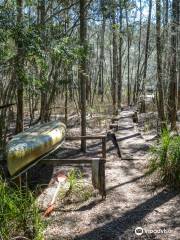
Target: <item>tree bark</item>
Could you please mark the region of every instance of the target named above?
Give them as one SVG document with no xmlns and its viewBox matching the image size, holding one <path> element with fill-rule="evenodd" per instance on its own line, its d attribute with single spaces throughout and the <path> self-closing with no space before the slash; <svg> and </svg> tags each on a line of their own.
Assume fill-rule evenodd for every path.
<svg viewBox="0 0 180 240">
<path fill-rule="evenodd" d="M 117 42 L 116 25 L 115 6 L 113 6 L 113 12 L 112 21 L 113 41 L 113 70 L 112 87 L 112 92 L 113 108 L 113 114 L 115 115 L 117 111 Z"/>
<path fill-rule="evenodd" d="M 169 91 L 168 110 L 169 119 L 171 124 L 171 128 L 172 130 L 176 129 L 176 122 L 177 108 L 176 104 L 177 96 L 177 69 L 176 71 L 177 64 L 176 57 L 177 38 L 177 34 L 176 27 L 178 19 L 177 16 L 177 0 L 173 0 L 172 3 L 172 12 L 171 31 L 171 57 L 170 76 Z"/>
<path fill-rule="evenodd" d="M 136 85 L 135 90 L 135 98 L 134 100 L 136 101 L 134 101 L 136 104 L 139 95 L 140 89 L 140 70 L 141 54 L 141 43 L 142 27 L 142 1 L 140 0 L 140 13 L 139 28 L 139 36 L 138 51 L 138 60 L 136 78 L 135 87 Z"/>
<path fill-rule="evenodd" d="M 158 104 L 158 114 L 160 121 L 161 129 L 162 131 L 165 127 L 166 128 L 165 116 L 164 105 L 164 96 L 163 92 L 162 75 L 162 52 L 161 33 L 161 0 L 156 0 L 156 39 L 157 57 L 157 86 L 158 94 L 157 98 Z"/>
<path fill-rule="evenodd" d="M 24 127 L 24 110 L 23 95 L 24 91 L 23 88 L 24 68 L 23 49 L 22 42 L 21 38 L 17 37 L 16 40 L 16 46 L 17 50 L 16 63 L 15 69 L 17 88 L 17 110 L 16 127 L 15 132 L 18 133 L 23 131 Z M 17 10 L 17 25 L 19 33 L 22 31 L 23 10 L 23 0 L 16 0 Z"/>
<path fill-rule="evenodd" d="M 121 108 L 122 98 L 122 47 L 123 43 L 122 34 L 122 21 L 123 15 L 122 4 L 120 0 L 120 9 L 119 24 L 120 24 L 119 31 L 120 34 L 119 39 L 119 64 L 118 79 L 118 106 L 119 110 Z"/>
<path fill-rule="evenodd" d="M 128 74 L 127 90 L 128 104 L 129 107 L 131 100 L 131 95 L 130 80 L 130 44 L 131 46 L 130 41 L 130 32 L 129 25 L 128 10 L 126 6 L 126 17 L 127 33 L 127 39 L 128 45 L 127 54 Z"/>
<path fill-rule="evenodd" d="M 98 90 L 98 94 L 101 95 L 101 102 L 103 102 L 104 98 L 104 43 L 105 27 L 106 20 L 103 12 L 103 20 L 102 24 L 101 39 L 100 52 L 100 56 L 99 73 L 99 79 Z"/>
<path fill-rule="evenodd" d="M 180 109 L 180 27 L 178 27 L 177 30 L 178 46 L 177 44 L 178 54 L 177 52 L 178 58 L 177 66 L 178 70 L 178 109 Z M 178 0 L 177 5 L 177 25 L 180 26 L 180 3 Z"/>
<path fill-rule="evenodd" d="M 46 89 L 43 88 L 45 87 L 42 87 L 41 92 L 41 104 L 40 115 L 41 123 L 47 122 L 48 120 L 48 112 L 47 99 Z M 45 13 L 45 0 L 40 0 L 40 4 L 39 8 L 40 14 L 40 20 L 41 36 L 42 40 L 45 41 Z M 45 78 L 45 73 L 44 69 L 41 69 L 40 72 L 40 78 L 43 82 L 44 84 Z"/>
<path fill-rule="evenodd" d="M 87 32 L 86 13 L 86 0 L 80 0 L 80 41 L 83 51 L 83 55 L 80 61 L 79 69 L 80 67 L 79 73 L 80 83 L 81 99 L 80 97 L 81 103 L 81 136 L 86 136 L 86 86 L 87 76 L 86 72 L 87 66 L 86 67 L 87 49 L 87 39 L 86 41 L 87 36 Z M 86 150 L 86 141 L 83 137 L 81 140 L 81 150 L 85 152 Z"/>
<path fill-rule="evenodd" d="M 145 107 L 146 109 L 145 102 L 145 85 L 147 74 L 147 66 L 149 54 L 149 43 L 150 31 L 151 21 L 152 5 L 152 0 L 149 0 L 149 13 L 148 18 L 147 31 L 146 38 L 145 53 L 144 66 L 143 73 L 142 90 L 144 96 L 142 105 L 141 112 L 145 112 L 146 111 Z"/>
</svg>

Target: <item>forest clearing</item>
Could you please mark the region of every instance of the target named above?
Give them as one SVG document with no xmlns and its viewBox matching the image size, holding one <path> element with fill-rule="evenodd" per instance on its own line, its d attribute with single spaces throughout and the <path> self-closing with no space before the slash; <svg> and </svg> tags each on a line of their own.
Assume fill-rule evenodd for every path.
<svg viewBox="0 0 180 240">
<path fill-rule="evenodd" d="M 0 240 L 116 240 L 141 239 L 178 240 L 180 235 L 180 138 L 179 134 L 180 128 L 180 0 L 32 0 L 1 0 L 0 5 Z"/>
</svg>

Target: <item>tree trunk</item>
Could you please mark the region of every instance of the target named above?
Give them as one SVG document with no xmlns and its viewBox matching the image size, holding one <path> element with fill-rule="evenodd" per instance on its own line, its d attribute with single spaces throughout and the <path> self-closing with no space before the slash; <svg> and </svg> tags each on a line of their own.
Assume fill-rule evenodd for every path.
<svg viewBox="0 0 180 240">
<path fill-rule="evenodd" d="M 162 52 L 161 33 L 161 0 L 156 0 L 156 39 L 157 57 L 157 86 L 158 94 L 157 98 L 158 104 L 158 114 L 160 121 L 161 129 L 162 131 L 165 127 L 166 128 L 165 116 L 164 107 L 164 96 L 163 92 L 162 75 Z"/>
<path fill-rule="evenodd" d="M 163 27 L 162 40 L 163 58 L 163 77 L 162 75 L 164 87 L 163 92 L 164 92 L 164 96 L 168 95 L 169 77 L 170 70 L 170 66 L 169 49 L 170 48 L 166 47 L 169 42 L 170 37 L 169 30 L 169 26 L 168 21 L 169 23 L 169 0 L 164 0 L 163 3 L 164 12 Z M 164 99 L 166 106 L 167 104 L 168 96 L 166 100 L 166 98 Z"/>
<path fill-rule="evenodd" d="M 15 70 L 16 75 L 17 89 L 17 110 L 16 127 L 15 132 L 18 133 L 23 131 L 24 125 L 24 120 L 23 93 L 23 82 L 24 70 L 23 49 L 21 38 L 17 38 L 16 41 L 17 54 Z M 17 24 L 19 32 L 19 34 L 22 30 L 23 10 L 23 0 L 18 0 L 16 1 L 17 7 Z"/>
<path fill-rule="evenodd" d="M 80 61 L 80 68 L 79 73 L 80 83 L 81 99 L 80 97 L 81 103 L 81 136 L 85 136 L 86 134 L 86 82 L 87 78 L 86 71 L 87 65 L 86 67 L 87 49 L 87 43 L 86 39 L 87 35 L 87 31 L 86 14 L 86 0 L 80 0 L 80 42 L 83 49 L 84 50 L 83 53 L 84 54 Z M 81 150 L 85 152 L 86 150 L 86 140 L 82 138 L 81 141 Z"/>
<path fill-rule="evenodd" d="M 168 111 L 169 119 L 171 124 L 171 128 L 172 130 L 176 129 L 176 122 L 177 108 L 176 104 L 177 92 L 177 73 L 176 68 L 177 64 L 176 59 L 176 52 L 177 40 L 177 36 L 176 25 L 178 20 L 177 15 L 177 0 L 173 0 L 172 5 L 172 12 L 171 31 L 171 58 L 170 75 L 169 92 L 168 107 Z"/>
<path fill-rule="evenodd" d="M 113 108 L 113 114 L 115 115 L 117 111 L 117 40 L 116 27 L 115 10 L 116 9 L 113 9 L 112 26 L 113 30 L 112 28 L 113 34 L 113 69 L 112 86 L 112 92 Z"/>
<path fill-rule="evenodd" d="M 143 72 L 143 84 L 142 82 L 143 86 L 142 87 L 143 91 L 145 91 L 145 84 L 147 73 L 147 65 L 149 54 L 149 41 L 150 33 L 151 21 L 152 5 L 152 0 L 149 0 L 149 13 L 148 18 L 147 31 L 146 38 L 145 53 L 144 67 Z"/>
<path fill-rule="evenodd" d="M 104 43 L 105 27 L 105 22 L 106 24 L 104 13 L 103 16 L 103 20 L 102 27 L 101 38 L 100 53 L 100 57 L 99 72 L 99 79 L 98 90 L 98 94 L 101 95 L 101 102 L 103 102 L 104 98 Z"/>
<path fill-rule="evenodd" d="M 144 96 L 142 105 L 141 112 L 145 112 L 146 111 L 145 107 L 146 109 L 145 102 L 145 85 L 147 74 L 147 66 L 149 54 L 149 43 L 150 31 L 151 21 L 152 5 L 152 0 L 149 0 L 149 13 L 148 17 L 147 32 L 146 37 L 145 54 L 144 65 L 143 74 L 142 91 Z"/>
<path fill-rule="evenodd" d="M 180 109 L 180 28 L 178 27 L 177 29 L 178 43 L 177 47 L 178 51 L 178 59 L 177 57 L 178 61 L 177 63 L 178 73 L 178 109 Z M 180 3 L 178 0 L 177 5 L 177 21 L 178 19 L 177 24 L 179 27 L 180 25 Z"/>
<path fill-rule="evenodd" d="M 41 104 L 40 115 L 41 123 L 47 122 L 48 120 L 48 109 L 49 107 L 47 105 L 47 97 L 46 90 L 43 85 L 41 92 Z M 40 20 L 41 36 L 42 40 L 45 41 L 45 0 L 40 0 L 40 4 L 39 8 L 40 12 Z M 43 82 L 44 84 L 45 78 L 45 73 L 44 69 L 41 69 L 40 72 L 40 78 Z"/>
<path fill-rule="evenodd" d="M 128 76 L 127 89 L 128 102 L 128 106 L 129 106 L 131 101 L 131 97 L 130 82 L 130 34 L 129 23 L 128 14 L 128 10 L 126 6 L 126 17 L 127 33 L 127 41 L 128 43 L 127 56 L 128 72 Z"/>
<path fill-rule="evenodd" d="M 122 12 L 123 14 L 122 9 L 122 5 L 120 0 L 120 12 L 119 21 L 120 25 L 119 30 L 120 35 L 119 38 L 119 64 L 118 79 L 118 106 L 119 110 L 121 108 L 122 98 L 122 47 L 123 43 L 122 34 L 122 19 L 123 17 Z"/>
<path fill-rule="evenodd" d="M 142 33 L 141 35 L 142 31 L 142 1 L 140 0 L 140 13 L 139 28 L 139 36 L 138 51 L 138 60 L 136 78 L 135 87 L 136 85 L 135 92 L 135 105 L 139 96 L 140 88 L 140 70 L 141 54 L 141 37 Z"/>
</svg>

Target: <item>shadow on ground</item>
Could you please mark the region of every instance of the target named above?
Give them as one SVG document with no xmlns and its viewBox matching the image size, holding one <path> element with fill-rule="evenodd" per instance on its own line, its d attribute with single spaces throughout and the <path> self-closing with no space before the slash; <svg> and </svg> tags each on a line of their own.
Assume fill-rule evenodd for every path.
<svg viewBox="0 0 180 240">
<path fill-rule="evenodd" d="M 154 209 L 164 204 L 176 196 L 178 194 L 175 192 L 170 192 L 163 190 L 163 191 L 154 196 L 136 207 L 133 209 L 129 210 L 119 217 L 106 223 L 103 225 L 89 232 L 79 236 L 75 236 L 74 240 L 105 240 L 126 239 L 136 239 L 131 237 L 134 235 L 134 230 L 138 223 L 139 223 L 145 218 L 147 214 L 151 213 Z M 130 230 L 130 236 L 127 238 L 123 238 L 124 233 Z M 158 239 L 154 235 L 150 236 L 149 235 L 150 239 Z M 103 219 L 103 216 L 99 216 L 98 219 L 101 218 Z M 147 235 L 146 237 L 142 239 L 148 239 Z M 96 221 L 96 219 L 93 220 Z M 141 239 L 143 238 L 138 238 Z"/>
</svg>

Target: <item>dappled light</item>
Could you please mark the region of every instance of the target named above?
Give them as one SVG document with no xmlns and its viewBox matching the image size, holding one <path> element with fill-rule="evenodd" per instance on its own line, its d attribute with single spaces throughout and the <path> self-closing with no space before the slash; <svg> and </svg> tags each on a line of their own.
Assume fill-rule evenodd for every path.
<svg viewBox="0 0 180 240">
<path fill-rule="evenodd" d="M 29 0 L 0 0 L 0 240 L 149 240 L 178 240 L 180 235 L 180 197 L 179 193 L 180 181 L 180 13 L 180 0 Z"/>
</svg>

